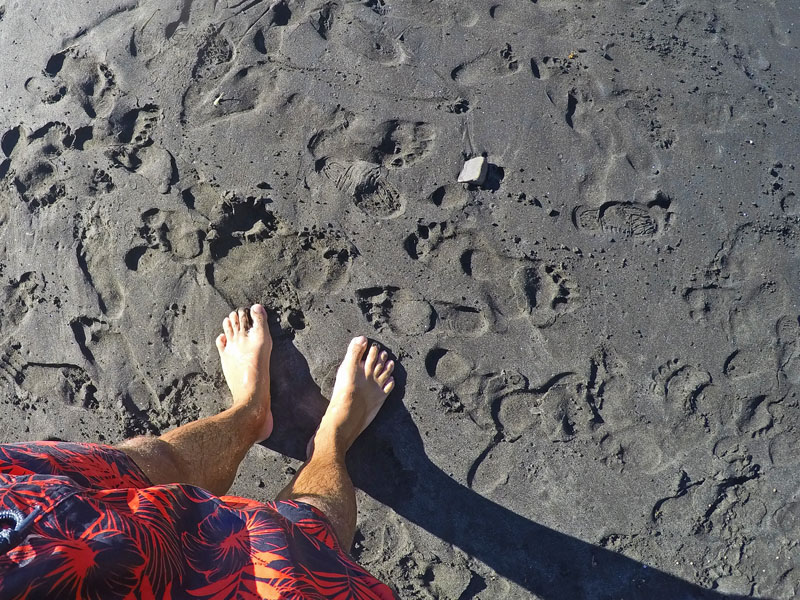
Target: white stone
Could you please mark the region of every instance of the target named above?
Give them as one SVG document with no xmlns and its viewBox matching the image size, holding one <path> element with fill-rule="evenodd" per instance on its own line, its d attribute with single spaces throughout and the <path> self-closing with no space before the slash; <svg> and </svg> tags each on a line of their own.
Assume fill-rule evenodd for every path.
<svg viewBox="0 0 800 600">
<path fill-rule="evenodd" d="M 472 183 L 480 185 L 485 181 L 488 169 L 488 163 L 485 157 L 479 156 L 470 159 L 466 161 L 458 177 L 458 182 L 463 183 Z"/>
</svg>

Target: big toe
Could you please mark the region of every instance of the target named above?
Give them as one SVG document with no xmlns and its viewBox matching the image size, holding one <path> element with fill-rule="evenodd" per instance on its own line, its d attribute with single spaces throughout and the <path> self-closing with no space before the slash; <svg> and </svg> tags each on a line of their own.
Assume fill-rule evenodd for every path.
<svg viewBox="0 0 800 600">
<path fill-rule="evenodd" d="M 250 313 L 252 321 L 252 328 L 258 330 L 265 330 L 266 317 L 267 317 L 265 308 L 260 304 L 253 304 L 250 309 Z"/>
<path fill-rule="evenodd" d="M 356 365 L 361 359 L 367 346 L 367 338 L 364 336 L 359 336 L 354 338 L 350 341 L 344 362 L 344 364 L 352 365 Z"/>
</svg>

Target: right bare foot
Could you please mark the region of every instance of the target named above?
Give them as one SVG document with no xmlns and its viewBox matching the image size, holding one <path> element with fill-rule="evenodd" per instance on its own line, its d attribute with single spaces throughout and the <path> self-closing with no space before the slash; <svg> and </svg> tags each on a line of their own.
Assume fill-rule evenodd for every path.
<svg viewBox="0 0 800 600">
<path fill-rule="evenodd" d="M 368 342 L 364 335 L 351 340 L 345 357 L 338 370 L 330 402 L 317 432 L 309 444 L 309 457 L 315 444 L 323 440 L 333 443 L 338 450 L 346 452 L 357 438 L 376 416 L 395 383 L 391 374 L 394 368 L 394 362 L 390 360 L 386 351 L 380 352 L 377 345 L 373 344 L 366 353 Z"/>
<path fill-rule="evenodd" d="M 269 365 L 272 346 L 272 342 L 268 328 L 266 311 L 262 305 L 257 304 L 248 309 L 239 309 L 230 313 L 223 321 L 223 333 L 217 337 L 216 343 L 220 356 L 224 375 L 233 397 L 233 406 L 246 409 L 252 415 L 255 441 L 259 443 L 270 436 L 273 426 L 273 418 L 271 413 Z"/>
</svg>

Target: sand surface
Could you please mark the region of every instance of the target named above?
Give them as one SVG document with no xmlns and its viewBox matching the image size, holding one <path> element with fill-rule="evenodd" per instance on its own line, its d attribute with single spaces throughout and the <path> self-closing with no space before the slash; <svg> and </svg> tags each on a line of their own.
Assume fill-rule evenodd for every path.
<svg viewBox="0 0 800 600">
<path fill-rule="evenodd" d="M 266 446 L 254 447 L 241 469 L 233 492 L 267 500 L 287 482 L 325 405 L 338 359 L 350 337 L 362 332 L 386 345 L 401 362 L 398 389 L 351 455 L 354 478 L 362 491 L 355 557 L 406 598 L 479 599 L 794 598 L 800 591 L 800 282 L 799 91 L 800 4 L 792 1 L 334 0 L 222 0 L 38 2 L 0 1 L 0 302 L 2 441 L 46 438 L 115 442 L 133 434 L 156 433 L 223 408 L 228 400 L 213 342 L 230 307 L 261 301 L 272 313 L 275 433 Z M 483 154 L 490 162 L 489 178 L 481 188 L 455 183 L 465 158 Z"/>
</svg>

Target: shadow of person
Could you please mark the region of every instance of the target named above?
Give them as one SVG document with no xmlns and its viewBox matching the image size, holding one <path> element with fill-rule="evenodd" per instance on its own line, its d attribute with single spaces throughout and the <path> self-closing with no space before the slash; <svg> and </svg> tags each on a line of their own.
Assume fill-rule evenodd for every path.
<svg viewBox="0 0 800 600">
<path fill-rule="evenodd" d="M 446 542 L 458 547 L 502 576 L 544 600 L 596 600 L 639 599 L 646 600 L 735 599 L 745 597 L 727 595 L 703 588 L 645 564 L 531 521 L 485 498 L 454 480 L 427 458 L 419 430 L 404 405 L 406 373 L 399 364 L 395 371 L 396 388 L 374 422 L 354 445 L 348 456 L 348 467 L 355 485 L 408 520 Z M 328 403 L 311 377 L 305 359 L 286 337 L 276 343 L 272 367 L 275 432 L 266 445 L 279 452 L 304 460 L 307 441 L 314 431 Z"/>
<path fill-rule="evenodd" d="M 309 366 L 305 358 L 294 345 L 291 337 L 287 336 L 273 320 L 270 313 L 270 328 L 273 341 L 273 347 L 270 364 L 272 410 L 274 422 L 273 434 L 263 444 L 270 449 L 299 460 L 305 460 L 307 443 L 315 431 L 327 407 L 328 402 L 311 376 Z"/>
</svg>

